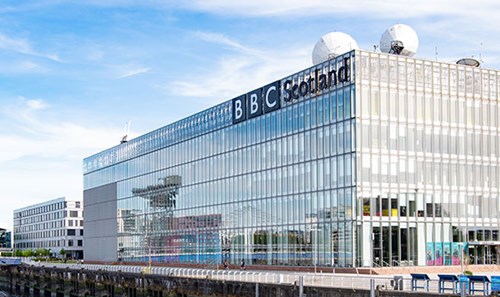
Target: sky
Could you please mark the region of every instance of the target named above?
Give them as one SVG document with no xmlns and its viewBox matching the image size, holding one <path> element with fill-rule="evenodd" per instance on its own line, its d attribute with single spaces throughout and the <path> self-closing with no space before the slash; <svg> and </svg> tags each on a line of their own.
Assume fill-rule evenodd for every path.
<svg viewBox="0 0 500 297">
<path fill-rule="evenodd" d="M 68 200 L 83 200 L 82 159 L 118 144 L 128 129 L 129 139 L 153 130 L 311 66 L 312 49 L 321 36 L 329 32 L 338 31 L 352 35 L 361 49 L 374 50 L 385 30 L 396 23 L 410 25 L 419 35 L 419 46 L 416 57 L 453 63 L 464 56 L 483 60 L 482 68 L 500 69 L 500 21 L 497 15 L 500 10 L 500 0 L 442 0 L 438 1 L 336 0 L 192 0 L 188 1 L 156 0 L 38 0 L 34 1 L 2 0 L 0 4 L 0 186 L 0 228 L 13 229 L 13 210 L 65 196 Z"/>
</svg>

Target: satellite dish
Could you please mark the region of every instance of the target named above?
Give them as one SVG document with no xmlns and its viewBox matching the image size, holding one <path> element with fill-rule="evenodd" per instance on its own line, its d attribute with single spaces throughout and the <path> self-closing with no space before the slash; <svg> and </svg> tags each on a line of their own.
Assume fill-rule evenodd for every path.
<svg viewBox="0 0 500 297">
<path fill-rule="evenodd" d="M 409 56 L 413 56 L 416 52 L 418 48 L 419 43 L 417 34 L 410 26 L 402 24 L 395 24 L 386 30 L 382 36 L 380 42 L 380 48 L 381 52 L 400 55 Z"/>
<path fill-rule="evenodd" d="M 354 49 L 358 49 L 359 48 L 356 42 L 350 35 L 340 32 L 331 32 L 322 36 L 319 41 L 315 44 L 312 55 L 312 61 L 314 65 L 321 63 L 329 59 L 345 53 Z"/>
<path fill-rule="evenodd" d="M 477 60 L 473 58 L 462 58 L 456 62 L 456 64 L 465 65 L 469 66 L 478 67 L 480 66 L 480 62 Z"/>
</svg>

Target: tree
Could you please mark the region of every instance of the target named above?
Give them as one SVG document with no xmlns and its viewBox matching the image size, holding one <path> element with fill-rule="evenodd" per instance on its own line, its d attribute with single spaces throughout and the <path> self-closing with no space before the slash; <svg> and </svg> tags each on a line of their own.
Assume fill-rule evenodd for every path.
<svg viewBox="0 0 500 297">
<path fill-rule="evenodd" d="M 30 250 L 26 250 L 22 251 L 22 256 L 25 257 L 30 257 L 34 256 L 34 251 Z"/>
<path fill-rule="evenodd" d="M 59 253 L 62 258 L 66 258 L 65 257 L 67 253 L 65 249 L 63 247 L 59 252 Z"/>
<path fill-rule="evenodd" d="M 50 250 L 42 248 L 40 248 L 35 251 L 35 255 L 38 257 L 48 257 L 50 254 Z"/>
</svg>

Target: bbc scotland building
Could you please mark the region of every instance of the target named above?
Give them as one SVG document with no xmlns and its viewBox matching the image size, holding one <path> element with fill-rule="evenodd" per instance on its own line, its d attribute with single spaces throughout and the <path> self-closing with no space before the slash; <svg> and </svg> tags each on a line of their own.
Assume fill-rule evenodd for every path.
<svg viewBox="0 0 500 297">
<path fill-rule="evenodd" d="M 117 261 L 189 264 L 204 265 L 226 261 L 237 264 L 244 260 L 249 265 L 320 266 L 353 267 L 416 265 L 459 265 L 467 256 L 469 263 L 499 263 L 500 147 L 499 125 L 500 71 L 378 52 L 353 50 L 169 125 L 84 159 L 85 260 L 98 262 Z"/>
</svg>

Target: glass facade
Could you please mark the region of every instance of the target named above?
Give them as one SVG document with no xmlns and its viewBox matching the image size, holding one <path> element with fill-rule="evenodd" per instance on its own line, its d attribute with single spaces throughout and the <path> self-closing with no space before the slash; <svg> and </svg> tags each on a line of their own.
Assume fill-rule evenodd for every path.
<svg viewBox="0 0 500 297">
<path fill-rule="evenodd" d="M 472 251 L 491 255 L 498 241 L 499 177 L 498 89 L 500 84 L 499 72 L 385 54 L 354 51 L 280 80 L 280 108 L 234 124 L 234 102 L 229 101 L 90 157 L 84 159 L 85 258 L 91 261 L 145 261 L 188 264 L 217 264 L 227 260 L 234 264 L 244 259 L 247 265 L 338 266 L 343 267 L 381 265 L 439 265 L 438 254 L 451 254 L 458 244 L 467 243 Z"/>
<path fill-rule="evenodd" d="M 362 222 L 358 227 L 359 265 L 367 266 L 406 265 L 455 265 L 468 258 L 468 263 L 497 263 L 500 244 L 498 235 L 500 210 L 499 189 L 500 164 L 499 109 L 500 72 L 496 71 L 466 66 L 377 53 L 360 52 L 356 59 L 357 91 L 356 104 L 357 108 L 356 119 L 357 143 L 356 148 L 358 191 L 357 201 L 358 205 L 357 220 Z M 465 256 L 460 252 L 465 245 Z"/>
</svg>

